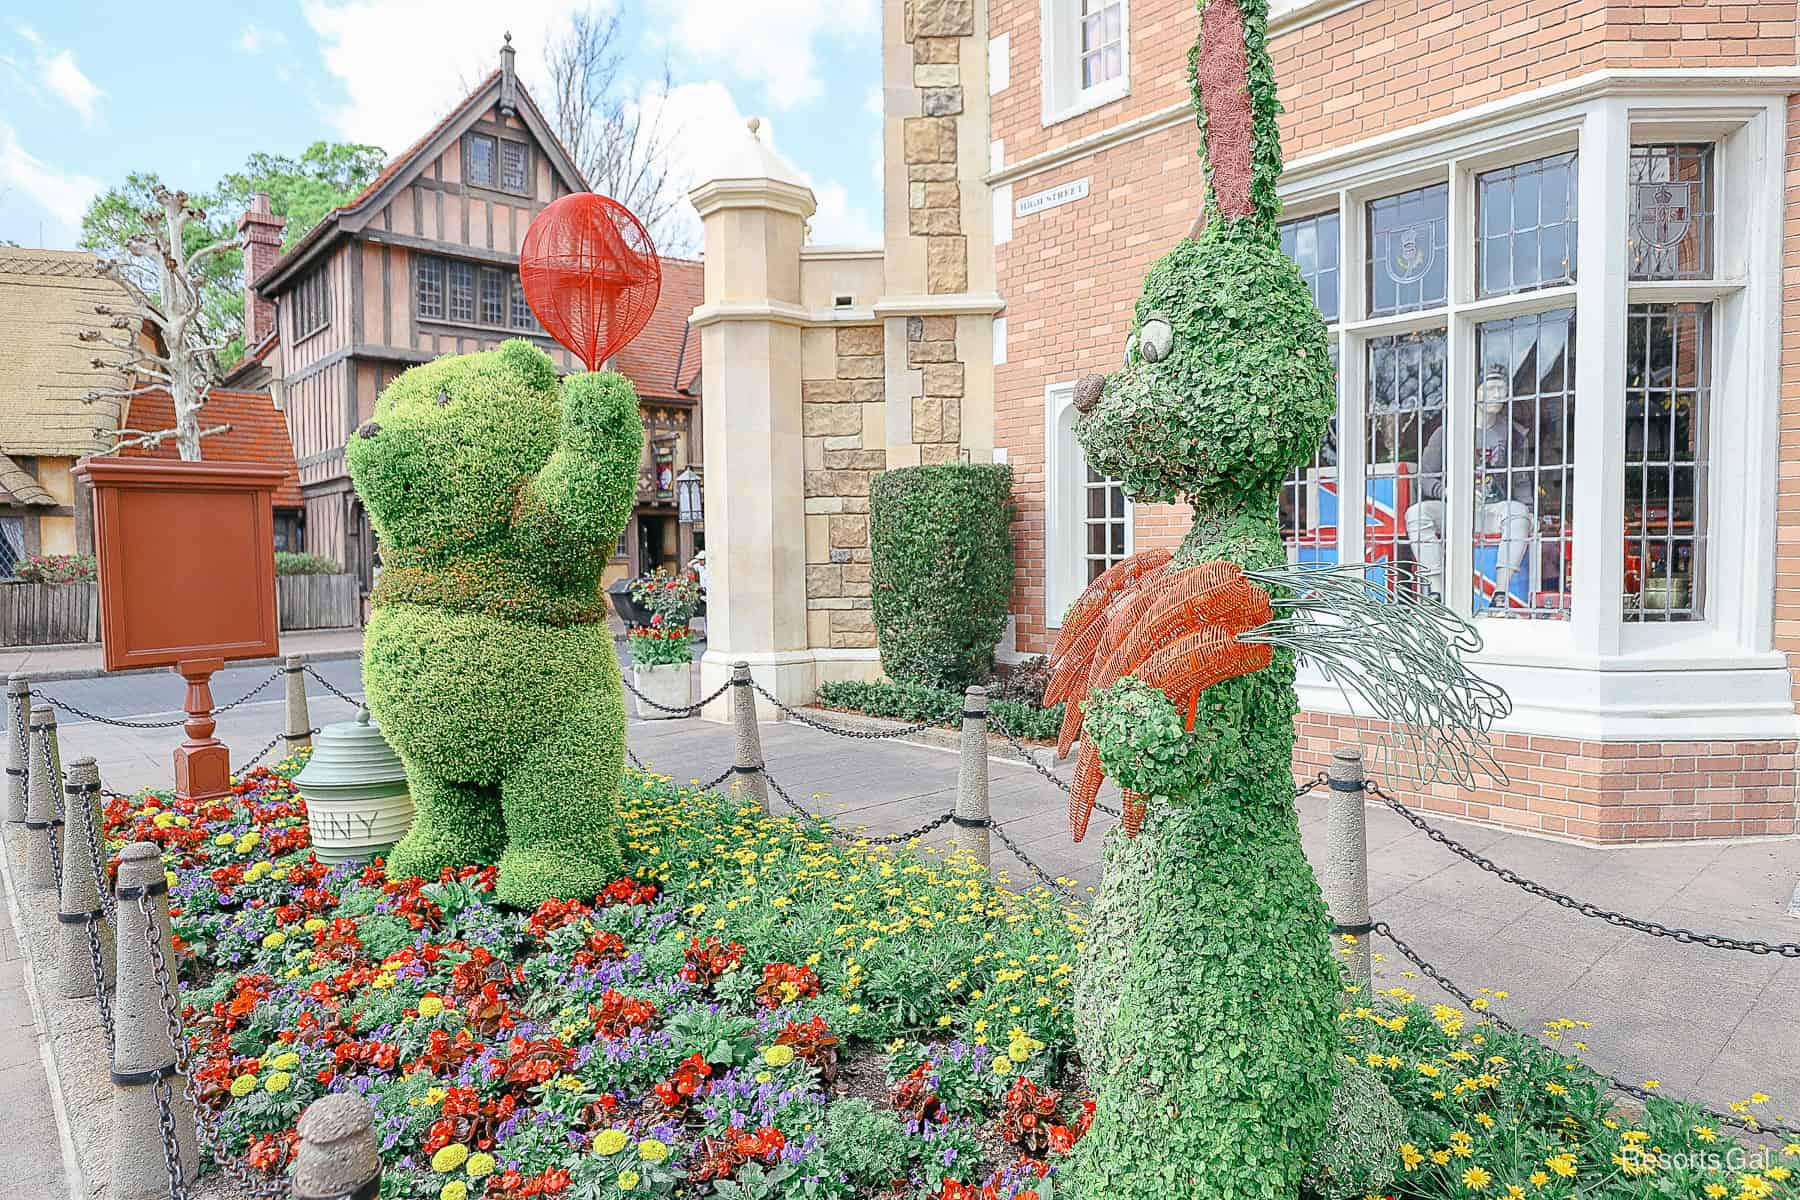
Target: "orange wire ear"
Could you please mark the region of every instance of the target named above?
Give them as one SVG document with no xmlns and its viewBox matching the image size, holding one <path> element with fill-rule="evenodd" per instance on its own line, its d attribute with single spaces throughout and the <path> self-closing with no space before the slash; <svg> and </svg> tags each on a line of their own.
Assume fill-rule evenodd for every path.
<svg viewBox="0 0 1800 1200">
<path fill-rule="evenodd" d="M 1122 825 L 1128 838 L 1135 838 L 1141 830 L 1147 811 L 1147 797 L 1139 793 L 1122 789 Z"/>
<path fill-rule="evenodd" d="M 1070 788 L 1069 811 L 1070 825 L 1073 841 L 1079 843 L 1084 839 L 1104 774 L 1097 749 L 1091 741 L 1083 739 Z"/>
</svg>

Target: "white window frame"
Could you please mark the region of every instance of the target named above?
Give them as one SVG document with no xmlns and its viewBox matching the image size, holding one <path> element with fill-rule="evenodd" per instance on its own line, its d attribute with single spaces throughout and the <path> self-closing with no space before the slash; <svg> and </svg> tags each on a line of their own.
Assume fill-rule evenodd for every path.
<svg viewBox="0 0 1800 1200">
<path fill-rule="evenodd" d="M 1075 433 L 1074 380 L 1051 384 L 1045 388 L 1045 619 L 1047 628 L 1060 628 L 1064 613 L 1087 586 L 1084 548 L 1086 535 L 1085 486 L 1088 463 Z M 1125 551 L 1128 556 L 1135 551 L 1135 504 L 1127 495 L 1125 503 Z"/>
<path fill-rule="evenodd" d="M 1131 23 L 1130 0 L 1119 0 L 1121 11 L 1121 70 L 1119 76 L 1086 89 L 1080 86 L 1080 0 L 1040 0 L 1040 75 L 1042 123 L 1046 127 L 1065 121 L 1129 95 L 1131 71 Z"/>
<path fill-rule="evenodd" d="M 1364 495 L 1366 344 L 1372 338 L 1442 325 L 1447 331 L 1446 475 L 1469 478 L 1472 406 L 1457 402 L 1473 383 L 1477 323 L 1574 305 L 1577 310 L 1573 587 L 1568 620 L 1479 619 L 1486 644 L 1476 661 L 1516 702 L 1511 729 L 1608 740 L 1791 737 L 1799 731 L 1785 657 L 1773 648 L 1781 297 L 1785 97 L 1705 88 L 1634 87 L 1629 80 L 1556 104 L 1523 97 L 1512 120 L 1492 106 L 1374 141 L 1367 153 L 1338 152 L 1317 169 L 1301 159 L 1283 184 L 1288 213 L 1338 205 L 1342 233 L 1339 479 L 1344 500 Z M 1623 618 L 1624 539 L 1595 532 L 1624 529 L 1624 472 L 1616 448 L 1624 445 L 1624 377 L 1628 303 L 1706 299 L 1714 305 L 1705 615 L 1694 621 L 1627 623 Z M 1572 149 L 1579 152 L 1577 284 L 1477 300 L 1474 273 L 1474 177 L 1482 171 Z M 1716 268 L 1710 282 L 1628 283 L 1626 234 L 1630 145 L 1674 140 L 1715 142 Z M 1451 253 L 1448 305 L 1425 312 L 1366 319 L 1366 202 L 1429 183 L 1448 182 Z M 1465 497 L 1447 506 L 1446 575 L 1451 606 L 1469 616 L 1472 508 Z M 1346 507 L 1338 527 L 1341 562 L 1362 560 L 1364 523 Z M 1350 711 L 1340 693 L 1314 680 L 1304 704 L 1319 711 Z"/>
</svg>

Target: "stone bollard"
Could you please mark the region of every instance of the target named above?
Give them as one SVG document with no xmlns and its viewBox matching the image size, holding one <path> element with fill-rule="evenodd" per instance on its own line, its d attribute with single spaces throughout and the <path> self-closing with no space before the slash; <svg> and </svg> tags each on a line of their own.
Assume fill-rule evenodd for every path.
<svg viewBox="0 0 1800 1200">
<path fill-rule="evenodd" d="M 1345 959 L 1348 982 L 1360 987 L 1365 995 L 1371 980 L 1369 887 L 1363 758 L 1358 748 L 1335 749 L 1328 771 L 1329 792 L 1327 814 L 1326 899 L 1334 925 L 1333 936 L 1353 935 L 1356 939 Z"/>
<path fill-rule="evenodd" d="M 5 820 L 10 823 L 21 823 L 26 819 L 27 787 L 30 739 L 29 729 L 30 685 L 28 678 L 21 674 L 11 674 L 7 680 L 9 734 Z"/>
<path fill-rule="evenodd" d="M 283 669 L 286 693 L 286 730 L 283 736 L 287 753 L 291 754 L 298 749 L 312 747 L 311 726 L 305 682 L 305 656 L 287 656 Z"/>
<path fill-rule="evenodd" d="M 373 1130 L 374 1112 L 367 1101 L 351 1092 L 324 1096 L 308 1106 L 298 1119 L 296 1155 L 291 1169 L 290 1192 L 291 1200 L 373 1200 L 379 1193 L 382 1167 L 378 1141 Z"/>
<path fill-rule="evenodd" d="M 736 746 L 734 791 L 745 790 L 754 798 L 762 812 L 768 813 L 770 809 L 768 785 L 763 772 L 764 761 L 756 715 L 756 698 L 748 662 L 741 660 L 733 663 L 732 684 L 733 721 Z"/>
<path fill-rule="evenodd" d="M 31 709 L 29 751 L 32 760 L 25 825 L 27 835 L 23 889 L 50 892 L 58 887 L 58 874 L 52 847 L 53 840 L 60 837 L 60 790 L 62 785 L 54 710 L 48 706 L 38 706 Z"/>
<path fill-rule="evenodd" d="M 113 930 L 105 915 L 100 889 L 106 887 L 104 859 L 96 864 L 93 850 L 102 827 L 100 778 L 94 758 L 84 756 L 72 762 L 68 770 L 62 830 L 62 874 L 59 913 L 59 978 L 62 996 L 70 999 L 96 996 L 96 990 L 111 986 L 114 958 Z"/>
<path fill-rule="evenodd" d="M 961 754 L 958 778 L 958 791 L 953 820 L 956 827 L 954 842 L 958 849 L 972 856 L 985 868 L 991 867 L 989 777 L 987 734 L 988 695 L 984 687 L 972 686 L 966 689 L 962 715 Z"/>
<path fill-rule="evenodd" d="M 176 1066 L 176 1050 L 170 1038 L 162 979 L 166 978 L 170 998 L 179 1004 L 165 874 L 157 845 L 138 841 L 122 851 L 117 883 L 117 989 L 113 1007 L 114 1021 L 111 1196 L 116 1200 L 169 1196 L 171 1189 L 168 1153 L 160 1113 L 165 1101 L 174 1127 L 176 1160 L 184 1180 L 192 1181 L 197 1167 L 194 1115 Z M 160 950 L 164 970 L 159 976 L 149 946 L 152 932 Z M 139 898 L 149 898 L 148 922 Z"/>
</svg>

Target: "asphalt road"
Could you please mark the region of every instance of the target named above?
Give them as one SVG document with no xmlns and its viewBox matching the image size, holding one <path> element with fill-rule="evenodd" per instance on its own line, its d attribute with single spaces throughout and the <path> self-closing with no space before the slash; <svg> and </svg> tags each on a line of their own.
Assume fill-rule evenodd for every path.
<svg viewBox="0 0 1800 1200">
<path fill-rule="evenodd" d="M 179 718 L 186 685 L 173 671 L 134 673 L 52 682 L 37 689 L 57 702 L 59 726 L 83 723 L 83 719 L 62 706 L 70 705 L 108 718 L 146 720 Z M 227 668 L 215 674 L 210 685 L 216 707 L 239 699 L 278 669 L 272 666 Z M 318 662 L 313 666 L 338 689 L 357 697 L 362 691 L 359 659 L 345 659 Z M 285 681 L 278 678 L 252 697 L 249 704 L 283 703 Z M 308 697 L 323 698 L 330 694 L 318 680 L 307 676 Z"/>
</svg>

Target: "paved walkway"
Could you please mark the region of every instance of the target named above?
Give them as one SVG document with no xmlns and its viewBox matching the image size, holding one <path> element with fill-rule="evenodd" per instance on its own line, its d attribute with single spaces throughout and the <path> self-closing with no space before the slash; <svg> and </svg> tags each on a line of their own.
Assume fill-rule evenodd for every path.
<svg viewBox="0 0 1800 1200">
<path fill-rule="evenodd" d="M 1457 859 L 1383 808 L 1368 810 L 1373 911 L 1448 976 L 1467 988 L 1491 987 L 1511 992 L 1496 1008 L 1526 1028 L 1558 1016 L 1585 1019 L 1593 1065 L 1633 1081 L 1656 1077 L 1666 1094 L 1691 1095 L 1719 1106 L 1761 1090 L 1775 1099 L 1760 1112 L 1800 1124 L 1800 961 L 1752 956 L 1643 937 L 1538 900 Z M 1586 848 L 1439 819 L 1437 824 L 1482 853 L 1524 874 L 1615 909 L 1674 925 L 1772 941 L 1800 941 L 1800 922 L 1786 914 L 1800 866 L 1800 839 L 1612 848 Z M 950 749 L 891 741 L 846 741 L 789 722 L 760 728 L 771 775 L 807 808 L 880 833 L 910 830 L 954 804 L 958 758 Z M 1104 815 L 1081 846 L 1067 839 L 1065 796 L 1023 763 L 994 756 L 990 769 L 993 812 L 1022 847 L 1048 871 L 1096 886 Z M 0 928 L 0 1101 L 39 1147 L 55 1143 L 50 1103 L 15 946 L 11 932 Z M 166 782 L 176 731 L 124 731 L 82 722 L 62 729 L 65 761 L 85 752 L 97 756 L 106 785 L 122 790 Z M 650 767 L 683 781 L 711 779 L 731 762 L 734 744 L 729 726 L 694 720 L 631 722 L 629 744 Z M 238 760 L 281 731 L 284 709 L 278 703 L 246 705 L 222 716 L 219 730 Z M 20 1165 L 32 1171 L 11 1194 L 32 1198 L 72 1195 L 56 1156 L 37 1153 Z M 1315 793 L 1299 801 L 1304 840 L 1316 864 L 1324 841 L 1324 799 Z M 349 718 L 350 705 L 315 694 L 313 724 Z M 1397 954 L 1378 966 L 1383 978 L 1432 996 L 1428 980 L 1402 978 Z M 996 843 L 995 866 L 1020 881 L 1028 878 Z"/>
<path fill-rule="evenodd" d="M 100 644 L 90 643 L 73 645 L 0 647 L 0 676 L 22 671 L 40 680 L 94 677 L 103 673 Z M 280 636 L 281 655 L 305 654 L 314 656 L 353 657 L 360 655 L 363 637 L 361 628 L 286 632 Z"/>
</svg>

